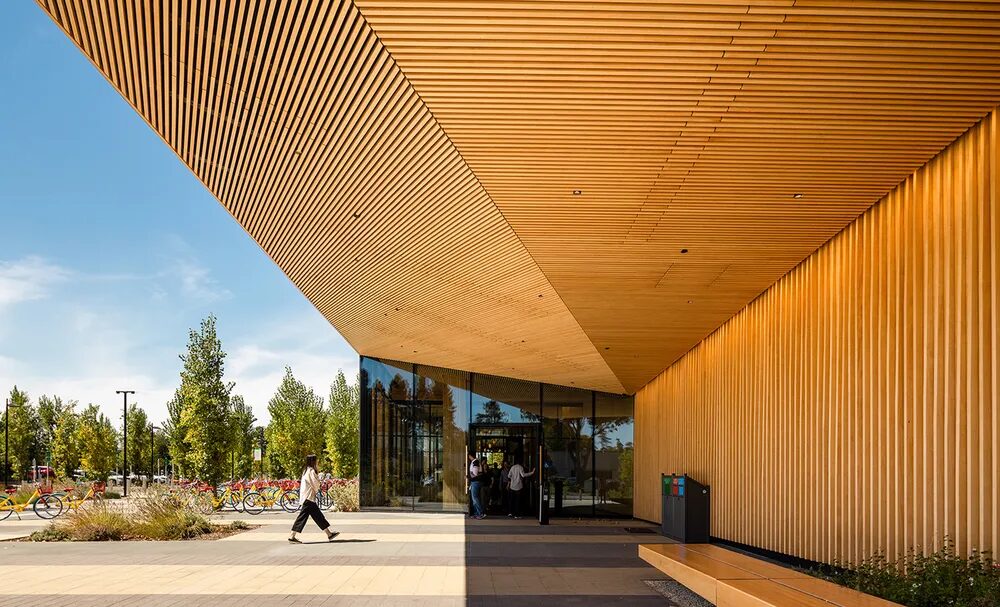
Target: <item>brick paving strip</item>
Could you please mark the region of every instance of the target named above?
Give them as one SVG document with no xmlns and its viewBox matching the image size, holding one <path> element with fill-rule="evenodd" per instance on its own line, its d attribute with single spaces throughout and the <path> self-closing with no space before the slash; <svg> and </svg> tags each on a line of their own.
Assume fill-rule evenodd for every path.
<svg viewBox="0 0 1000 607">
<path fill-rule="evenodd" d="M 456 514 L 364 513 L 331 515 L 333 527 L 344 531 L 338 542 L 327 543 L 314 527 L 301 536 L 306 545 L 289 545 L 285 540 L 293 515 L 273 513 L 256 517 L 229 515 L 218 523 L 238 518 L 264 526 L 217 541 L 189 542 L 0 543 L 0 558 L 4 558 L 0 605 L 61 605 L 115 607 L 126 605 L 245 605 L 248 595 L 265 605 L 437 606 L 470 605 L 517 607 L 544 603 L 547 607 L 603 605 L 667 606 L 668 602 L 642 581 L 664 577 L 637 559 L 636 543 L 658 537 L 628 535 L 617 525 L 555 525 L 542 528 L 532 521 L 492 520 L 470 521 Z"/>
</svg>

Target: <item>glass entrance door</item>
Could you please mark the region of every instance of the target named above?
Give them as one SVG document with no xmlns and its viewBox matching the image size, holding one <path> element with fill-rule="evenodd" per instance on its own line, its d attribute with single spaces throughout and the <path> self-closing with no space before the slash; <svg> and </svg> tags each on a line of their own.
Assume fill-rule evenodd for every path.
<svg viewBox="0 0 1000 607">
<path fill-rule="evenodd" d="M 534 475 L 526 479 L 521 514 L 524 518 L 535 517 L 538 509 L 538 485 L 540 473 L 538 460 L 540 424 L 473 424 L 470 429 L 471 454 L 489 467 L 491 474 L 491 483 L 484 491 L 486 495 L 483 501 L 489 514 L 506 515 L 509 511 L 510 505 L 501 488 L 500 472 L 505 461 L 509 466 L 519 461 L 526 472 L 535 471 Z"/>
</svg>

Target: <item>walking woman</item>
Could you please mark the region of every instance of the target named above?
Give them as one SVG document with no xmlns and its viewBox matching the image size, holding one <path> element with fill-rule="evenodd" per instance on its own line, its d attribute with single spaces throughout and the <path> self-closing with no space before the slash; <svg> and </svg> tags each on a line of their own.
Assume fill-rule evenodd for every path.
<svg viewBox="0 0 1000 607">
<path fill-rule="evenodd" d="M 316 455 L 307 455 L 306 460 L 306 465 L 301 477 L 299 493 L 300 499 L 300 509 L 297 517 L 293 524 L 291 534 L 287 541 L 291 543 L 302 543 L 295 535 L 303 531 L 307 519 L 311 516 L 315 523 L 326 533 L 329 542 L 340 534 L 330 530 L 329 524 L 317 503 L 317 494 L 320 487 Z"/>
</svg>

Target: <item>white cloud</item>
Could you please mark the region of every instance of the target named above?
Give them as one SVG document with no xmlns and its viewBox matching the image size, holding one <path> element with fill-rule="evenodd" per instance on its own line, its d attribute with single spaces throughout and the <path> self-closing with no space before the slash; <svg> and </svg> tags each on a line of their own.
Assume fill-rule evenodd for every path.
<svg viewBox="0 0 1000 607">
<path fill-rule="evenodd" d="M 231 292 L 221 286 L 212 278 L 208 269 L 191 258 L 177 258 L 166 272 L 179 281 L 180 291 L 187 298 L 204 303 L 209 303 L 231 297 Z"/>
<path fill-rule="evenodd" d="M 210 303 L 230 298 L 232 293 L 221 285 L 212 277 L 210 269 L 200 262 L 197 250 L 177 233 L 166 236 L 165 251 L 163 262 L 163 270 L 157 273 L 156 278 L 173 284 L 168 286 L 166 291 L 171 291 L 170 286 L 176 285 L 178 293 L 185 298 L 196 303 Z M 154 296 L 164 293 L 164 287 L 159 284 L 153 284 Z"/>
<path fill-rule="evenodd" d="M 330 386 L 339 368 L 344 371 L 349 381 L 353 381 L 359 362 L 357 354 L 338 337 L 335 330 L 318 312 L 313 311 L 309 314 L 259 327 L 253 334 L 224 344 L 228 352 L 226 367 L 227 380 L 236 381 L 235 392 L 243 395 L 247 403 L 251 405 L 260 422 L 268 421 L 267 404 L 282 380 L 285 365 L 290 366 L 295 377 L 316 392 L 324 401 L 328 398 Z"/>
<path fill-rule="evenodd" d="M 62 281 L 69 275 L 68 271 L 61 267 L 50 263 L 37 256 L 29 256 L 13 261 L 0 261 L 0 307 L 27 301 L 45 299 L 49 294 L 52 286 Z"/>
</svg>

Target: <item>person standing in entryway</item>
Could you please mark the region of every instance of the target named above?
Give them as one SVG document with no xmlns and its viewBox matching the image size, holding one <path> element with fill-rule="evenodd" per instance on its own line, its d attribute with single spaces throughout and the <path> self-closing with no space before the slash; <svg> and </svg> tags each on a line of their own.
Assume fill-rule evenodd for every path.
<svg viewBox="0 0 1000 607">
<path fill-rule="evenodd" d="M 521 458 L 517 458 L 514 465 L 510 467 L 508 473 L 511 498 L 512 518 L 520 519 L 524 508 L 524 499 L 527 494 L 525 479 L 534 475 L 535 471 L 525 472 L 521 462 Z"/>
<path fill-rule="evenodd" d="M 331 541 L 340 534 L 330 530 L 328 522 L 317 503 L 317 496 L 320 486 L 317 459 L 317 455 L 308 455 L 306 459 L 306 465 L 301 477 L 299 490 L 300 506 L 299 513 L 293 524 L 291 535 L 287 540 L 291 543 L 301 544 L 301 541 L 295 536 L 303 531 L 307 519 L 311 516 L 314 521 L 327 536 L 328 541 Z"/>
</svg>

